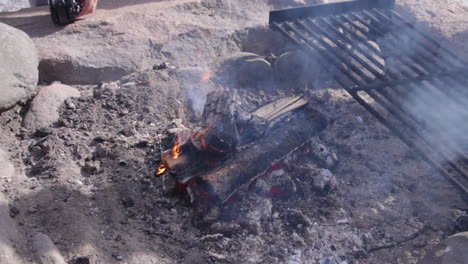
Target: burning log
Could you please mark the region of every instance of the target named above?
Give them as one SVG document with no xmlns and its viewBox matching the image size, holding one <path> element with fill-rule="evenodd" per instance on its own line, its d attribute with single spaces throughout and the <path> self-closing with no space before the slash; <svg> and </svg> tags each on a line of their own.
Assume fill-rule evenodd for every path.
<svg viewBox="0 0 468 264">
<path fill-rule="evenodd" d="M 239 142 L 239 137 L 234 117 L 235 113 L 234 105 L 234 101 L 231 95 L 223 91 L 216 91 L 207 95 L 207 99 L 202 116 L 204 121 L 204 125 L 207 129 L 202 135 L 194 137 L 194 142 L 201 142 L 195 145 L 201 150 L 204 150 L 225 153 L 231 152 Z"/>
<path fill-rule="evenodd" d="M 271 165 L 283 158 L 295 149 L 301 146 L 311 138 L 324 129 L 326 125 L 326 121 L 323 115 L 310 107 L 295 112 L 281 118 L 282 122 L 278 121 L 265 132 L 265 135 L 254 143 L 247 146 L 240 152 L 220 165 L 213 168 L 202 175 L 195 180 L 189 182 L 188 187 L 193 199 L 199 207 L 207 207 L 207 204 L 215 203 L 220 204 L 226 202 L 237 190 L 269 169 Z M 208 196 L 211 199 L 204 199 Z"/>
<path fill-rule="evenodd" d="M 286 97 L 266 105 L 250 113 L 235 112 L 234 101 L 227 92 L 215 92 L 208 95 L 203 115 L 205 129 L 197 133 L 179 136 L 172 149 L 166 150 L 162 156 L 163 163 L 158 169 L 157 174 L 169 173 L 170 177 L 183 184 L 187 184 L 187 189 L 196 203 L 198 208 L 203 211 L 215 203 L 220 204 L 227 200 L 244 185 L 269 169 L 271 165 L 280 160 L 324 129 L 326 125 L 326 121 L 323 115 L 309 107 L 305 107 L 308 101 L 300 97 Z"/>
</svg>

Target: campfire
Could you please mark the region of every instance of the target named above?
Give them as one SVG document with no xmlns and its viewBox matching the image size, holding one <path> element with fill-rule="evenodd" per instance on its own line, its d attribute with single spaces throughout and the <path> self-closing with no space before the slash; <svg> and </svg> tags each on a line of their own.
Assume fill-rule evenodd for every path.
<svg viewBox="0 0 468 264">
<path fill-rule="evenodd" d="M 225 203 L 238 191 L 243 188 L 248 188 L 254 180 L 267 173 L 281 168 L 282 160 L 293 152 L 303 147 L 303 152 L 310 152 L 310 147 L 304 147 L 307 142 L 326 127 L 326 121 L 323 115 L 307 105 L 308 101 L 299 96 L 285 97 L 265 105 L 250 113 L 243 112 L 239 109 L 235 109 L 235 103 L 227 91 L 216 91 L 208 94 L 202 117 L 204 128 L 199 131 L 190 131 L 186 129 L 178 135 L 173 146 L 162 153 L 162 162 L 155 174 L 163 177 L 163 182 L 168 183 L 164 186 L 168 191 L 175 190 L 176 186 L 184 185 L 191 196 L 191 200 L 200 209 L 205 211 L 214 205 L 221 205 Z M 271 188 L 271 194 L 280 194 L 284 191 L 279 188 Z"/>
</svg>

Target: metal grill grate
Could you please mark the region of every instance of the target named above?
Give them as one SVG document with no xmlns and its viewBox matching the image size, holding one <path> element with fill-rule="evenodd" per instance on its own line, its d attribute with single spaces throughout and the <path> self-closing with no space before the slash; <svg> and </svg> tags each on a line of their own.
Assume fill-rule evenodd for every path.
<svg viewBox="0 0 468 264">
<path fill-rule="evenodd" d="M 458 125 L 468 118 L 468 110 L 466 106 L 468 102 L 468 64 L 408 22 L 393 10 L 394 0 L 361 1 L 354 1 L 275 11 L 270 12 L 270 27 L 281 32 L 302 48 L 319 55 L 321 59 L 333 65 L 337 72 L 335 79 L 340 86 L 345 89 L 365 108 L 410 147 L 459 188 L 468 194 L 468 150 L 453 140 L 454 138 L 468 142 L 468 133 Z M 407 105 L 409 96 L 418 100 L 410 102 L 430 108 L 434 101 L 447 102 L 445 108 L 422 115 Z M 389 52 L 385 53 L 368 40 L 382 43 Z M 445 127 L 436 127 L 442 123 Z M 452 121 L 451 116 L 457 116 Z"/>
</svg>

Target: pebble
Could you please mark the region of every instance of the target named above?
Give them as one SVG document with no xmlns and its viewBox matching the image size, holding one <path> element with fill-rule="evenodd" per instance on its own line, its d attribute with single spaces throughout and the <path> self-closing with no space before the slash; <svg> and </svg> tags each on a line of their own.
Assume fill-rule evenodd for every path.
<svg viewBox="0 0 468 264">
<path fill-rule="evenodd" d="M 296 232 L 295 232 L 294 231 L 292 236 L 294 243 L 295 241 L 298 245 L 302 246 L 305 246 L 306 244 L 303 238 L 299 236 Z"/>
<path fill-rule="evenodd" d="M 83 182 L 77 179 L 69 179 L 68 182 L 73 184 L 77 186 L 81 186 L 84 185 Z"/>
<path fill-rule="evenodd" d="M 72 99 L 69 98 L 65 100 L 65 103 L 68 109 L 72 110 L 76 110 L 76 105 L 74 104 Z"/>
<path fill-rule="evenodd" d="M 121 255 L 117 252 L 113 252 L 112 255 L 115 259 L 120 261 L 123 260 L 123 256 Z"/>
<path fill-rule="evenodd" d="M 337 182 L 335 177 L 331 171 L 327 169 L 321 169 L 319 173 L 319 174 L 314 177 L 313 187 L 318 190 L 321 191 L 331 191 L 337 188 Z"/>
<path fill-rule="evenodd" d="M 216 234 L 209 234 L 204 236 L 200 238 L 200 241 L 204 241 L 202 242 L 209 241 L 217 241 L 223 238 L 224 237 L 223 234 L 218 233 Z"/>
</svg>

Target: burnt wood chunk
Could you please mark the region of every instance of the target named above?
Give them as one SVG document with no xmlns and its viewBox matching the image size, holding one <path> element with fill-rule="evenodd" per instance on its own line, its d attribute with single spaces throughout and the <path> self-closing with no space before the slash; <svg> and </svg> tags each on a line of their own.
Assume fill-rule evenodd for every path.
<svg viewBox="0 0 468 264">
<path fill-rule="evenodd" d="M 226 153 L 233 150 L 238 143 L 239 139 L 234 116 L 235 111 L 234 106 L 234 101 L 229 93 L 224 91 L 215 91 L 207 95 L 207 101 L 205 105 L 202 117 L 204 121 L 204 127 L 207 129 L 203 136 L 198 138 L 205 140 L 205 143 L 198 141 L 195 135 L 194 141 L 194 145 L 206 151 L 212 151 Z"/>
<path fill-rule="evenodd" d="M 207 193 L 211 198 L 206 200 L 206 194 L 201 197 L 194 197 L 197 203 L 204 207 L 203 203 L 222 203 L 229 199 L 237 190 L 254 178 L 264 172 L 274 163 L 285 157 L 293 150 L 299 147 L 312 137 L 316 135 L 325 128 L 327 123 L 325 117 L 319 112 L 309 107 L 305 108 L 282 118 L 282 122 L 277 122 L 267 130 L 262 138 L 247 146 L 243 150 L 221 164 L 213 168 L 202 175 L 195 181 L 189 181 L 189 187 L 190 191 L 195 194 L 200 193 Z"/>
</svg>

